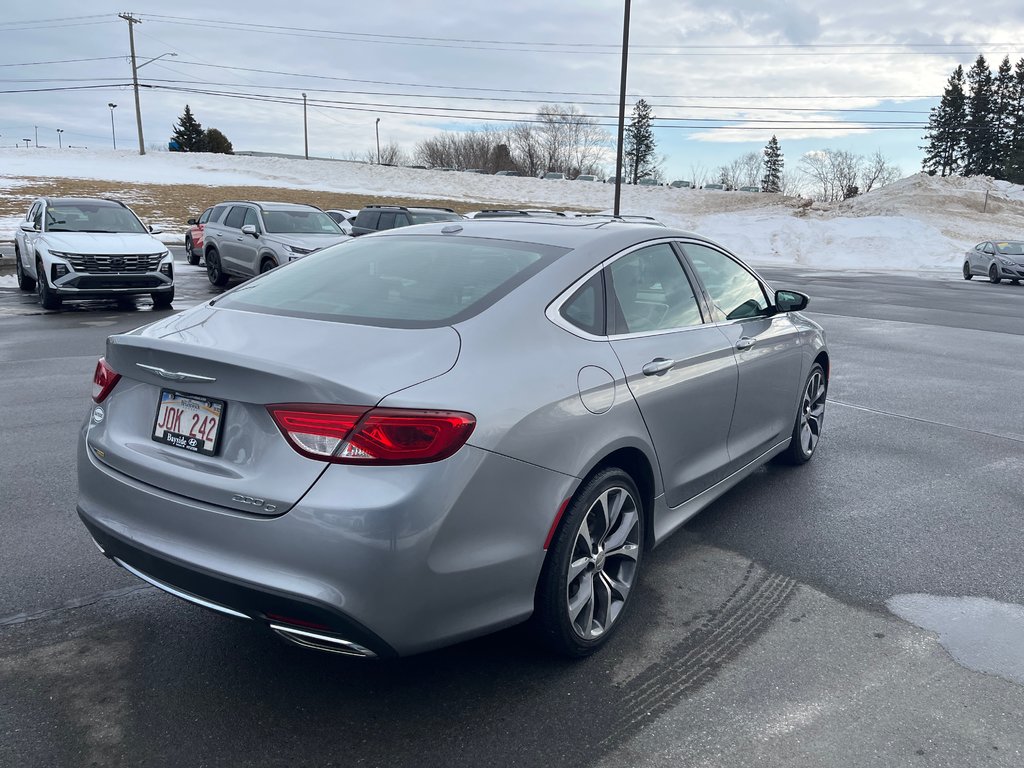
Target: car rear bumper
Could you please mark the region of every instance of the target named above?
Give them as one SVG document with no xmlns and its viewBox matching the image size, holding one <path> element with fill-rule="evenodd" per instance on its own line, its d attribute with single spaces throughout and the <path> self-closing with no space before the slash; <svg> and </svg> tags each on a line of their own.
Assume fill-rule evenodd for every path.
<svg viewBox="0 0 1024 768">
<path fill-rule="evenodd" d="M 532 613 L 534 593 L 544 557 L 543 543 L 558 507 L 576 479 L 467 445 L 454 456 L 436 464 L 399 467 L 328 466 L 320 479 L 288 513 L 275 517 L 248 514 L 191 499 L 139 482 L 105 465 L 89 450 L 84 431 L 79 448 L 79 515 L 105 554 L 165 590 L 223 613 L 240 614 L 279 632 L 281 626 L 348 641 L 382 657 L 413 654 L 456 642 L 523 621 Z"/>
</svg>

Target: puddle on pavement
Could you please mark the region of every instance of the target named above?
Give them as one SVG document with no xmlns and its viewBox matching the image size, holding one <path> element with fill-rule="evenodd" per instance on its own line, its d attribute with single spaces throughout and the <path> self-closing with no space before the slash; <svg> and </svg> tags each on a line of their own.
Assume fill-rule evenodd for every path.
<svg viewBox="0 0 1024 768">
<path fill-rule="evenodd" d="M 978 597 L 947 597 L 924 594 L 901 594 L 888 599 L 887 606 L 894 614 L 924 629 L 938 633 L 940 642 L 957 662 L 970 669 L 995 675 L 1024 685 L 1024 606 Z"/>
</svg>

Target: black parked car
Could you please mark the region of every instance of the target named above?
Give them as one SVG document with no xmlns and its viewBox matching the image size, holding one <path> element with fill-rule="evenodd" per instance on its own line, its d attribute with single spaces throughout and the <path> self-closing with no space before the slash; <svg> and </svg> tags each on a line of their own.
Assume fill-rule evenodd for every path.
<svg viewBox="0 0 1024 768">
<path fill-rule="evenodd" d="M 462 216 L 448 208 L 426 207 L 412 207 L 385 205 L 370 205 L 359 211 L 353 223 L 351 234 L 354 236 L 411 225 L 452 220 L 463 220 Z"/>
</svg>

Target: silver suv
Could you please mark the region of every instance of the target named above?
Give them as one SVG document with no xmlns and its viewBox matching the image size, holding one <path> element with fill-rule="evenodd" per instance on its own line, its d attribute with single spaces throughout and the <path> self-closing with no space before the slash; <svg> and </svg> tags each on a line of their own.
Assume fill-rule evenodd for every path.
<svg viewBox="0 0 1024 768">
<path fill-rule="evenodd" d="M 15 248 L 16 268 L 19 287 L 25 291 L 36 290 L 41 307 L 50 310 L 59 309 L 64 300 L 121 297 L 149 294 L 158 309 L 169 309 L 174 297 L 174 274 L 173 259 L 167 247 L 151 235 L 161 232 L 157 227 L 146 227 L 128 207 L 119 201 L 96 198 L 59 198 L 43 197 L 34 201 L 16 232 Z"/>
<path fill-rule="evenodd" d="M 213 285 L 224 286 L 231 277 L 249 278 L 324 248 L 350 239 L 332 218 L 318 208 L 309 205 L 266 202 L 230 202 L 215 206 L 204 228 L 203 239 L 208 278 Z"/>
</svg>

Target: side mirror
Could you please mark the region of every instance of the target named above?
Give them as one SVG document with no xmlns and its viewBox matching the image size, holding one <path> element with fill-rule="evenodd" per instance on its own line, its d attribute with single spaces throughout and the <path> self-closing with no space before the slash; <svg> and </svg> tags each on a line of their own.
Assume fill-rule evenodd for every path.
<svg viewBox="0 0 1024 768">
<path fill-rule="evenodd" d="M 788 290 L 777 290 L 775 293 L 775 306 L 778 312 L 802 311 L 808 306 L 809 300 L 808 296 L 800 292 Z"/>
<path fill-rule="evenodd" d="M 20 223 L 19 227 L 22 231 L 27 232 L 33 232 L 37 231 L 37 230 L 33 222 L 28 221 L 24 221 Z"/>
<path fill-rule="evenodd" d="M 258 233 L 257 229 L 255 225 L 250 224 L 242 226 L 241 231 L 243 234 L 248 235 L 255 237 L 258 237 Z"/>
<path fill-rule="evenodd" d="M 189 218 L 186 223 L 190 226 L 194 226 L 198 224 L 198 223 L 197 219 L 193 218 Z"/>
<path fill-rule="evenodd" d="M 154 225 L 149 225 L 148 229 L 151 234 L 161 234 L 163 231 L 161 227 Z"/>
</svg>

